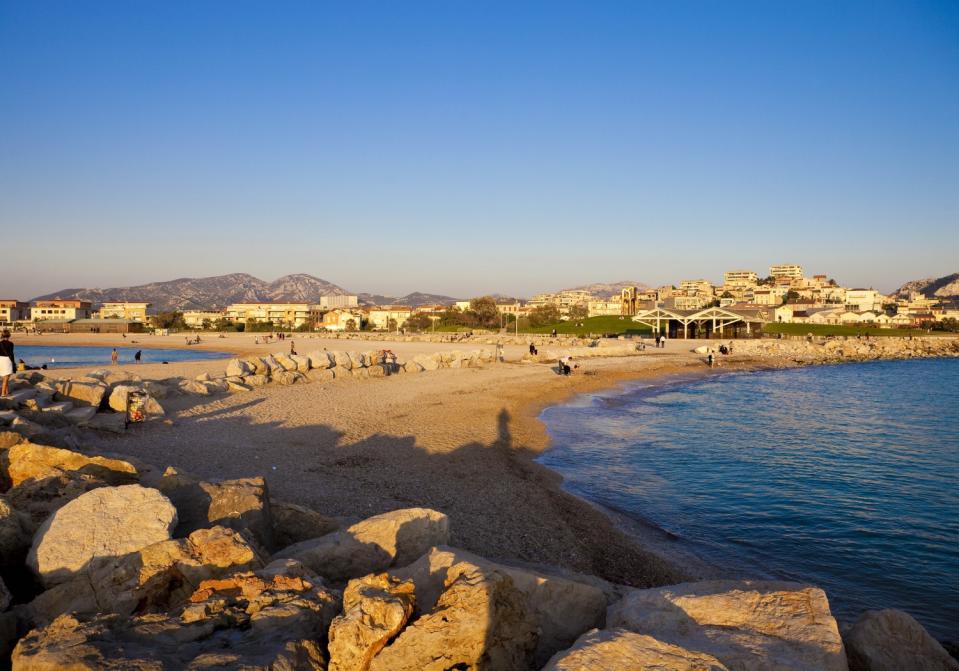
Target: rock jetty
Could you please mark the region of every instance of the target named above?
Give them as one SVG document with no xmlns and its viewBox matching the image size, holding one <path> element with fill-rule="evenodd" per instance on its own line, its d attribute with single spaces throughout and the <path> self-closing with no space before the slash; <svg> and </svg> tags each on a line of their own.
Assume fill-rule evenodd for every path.
<svg viewBox="0 0 959 671">
<path fill-rule="evenodd" d="M 724 580 L 637 589 L 557 568 L 495 562 L 449 545 L 452 520 L 441 511 L 422 508 L 395 509 L 345 526 L 315 510 L 271 498 L 267 481 L 260 477 L 209 483 L 171 467 L 161 472 L 129 462 L 22 440 L 2 449 L 0 511 L 0 654 L 15 670 L 86 669 L 208 669 L 370 671 L 474 671 L 688 669 L 884 671 L 895 669 L 959 669 L 959 665 L 910 616 L 894 610 L 868 614 L 842 635 L 822 589 L 789 582 Z"/>
</svg>

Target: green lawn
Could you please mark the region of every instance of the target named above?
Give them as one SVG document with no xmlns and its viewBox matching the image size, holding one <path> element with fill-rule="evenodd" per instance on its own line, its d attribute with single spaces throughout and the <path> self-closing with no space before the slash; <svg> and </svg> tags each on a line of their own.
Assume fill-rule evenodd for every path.
<svg viewBox="0 0 959 671">
<path fill-rule="evenodd" d="M 884 328 L 854 325 L 824 325 L 781 323 L 770 323 L 763 326 L 763 332 L 769 334 L 782 333 L 786 335 L 802 335 L 812 334 L 816 336 L 855 336 L 859 335 L 880 336 L 918 336 L 930 335 L 926 331 L 919 329 L 891 328 Z"/>
<path fill-rule="evenodd" d="M 621 318 L 617 316 L 599 316 L 595 317 L 577 320 L 562 321 L 554 324 L 538 327 L 529 327 L 525 328 L 520 324 L 520 333 L 548 334 L 555 328 L 558 334 L 583 336 L 594 335 L 647 335 L 652 333 L 650 327 L 634 322 L 628 318 Z"/>
</svg>

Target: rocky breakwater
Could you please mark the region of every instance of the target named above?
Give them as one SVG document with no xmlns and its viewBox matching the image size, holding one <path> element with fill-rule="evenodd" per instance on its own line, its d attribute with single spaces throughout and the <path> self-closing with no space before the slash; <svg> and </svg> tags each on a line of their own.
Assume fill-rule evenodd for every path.
<svg viewBox="0 0 959 671">
<path fill-rule="evenodd" d="M 377 378 L 404 373 L 417 373 L 445 368 L 478 368 L 494 362 L 494 353 L 480 349 L 464 351 L 458 350 L 418 355 L 407 359 L 382 351 L 315 351 L 305 355 L 277 353 L 264 357 L 235 358 L 228 362 L 222 384 L 230 391 L 241 391 L 271 383 L 288 385 L 309 382 L 326 382 L 334 380 Z"/>
<path fill-rule="evenodd" d="M 127 402 L 131 392 L 141 392 L 144 396 L 144 408 L 148 417 L 155 419 L 164 417 L 165 411 L 159 400 L 177 392 L 177 380 L 170 384 L 148 381 L 122 371 L 96 370 L 79 377 L 63 377 L 49 371 L 29 371 L 15 374 L 10 384 L 11 394 L 0 398 L 0 426 L 27 437 L 68 447 L 78 444 L 77 428 L 85 428 L 114 432 L 124 432 L 127 425 Z"/>
<path fill-rule="evenodd" d="M 842 635 L 821 589 L 796 583 L 761 581 L 709 581 L 646 589 L 631 588 L 554 567 L 497 563 L 448 545 L 452 521 L 440 511 L 418 508 L 389 511 L 358 521 L 334 519 L 307 508 L 273 499 L 263 477 L 209 483 L 168 467 L 163 473 L 121 460 L 21 442 L 4 450 L 0 461 L 5 483 L 0 502 L 0 657 L 15 670 L 88 669 L 205 669 L 371 671 L 474 671 L 688 669 L 884 671 L 911 669 L 959 669 L 955 661 L 909 616 L 894 610 L 868 614 Z"/>
<path fill-rule="evenodd" d="M 876 337 L 872 338 L 788 339 L 734 340 L 734 355 L 743 355 L 765 360 L 773 364 L 780 363 L 784 365 L 803 364 L 822 364 L 852 361 L 864 361 L 884 359 L 902 359 L 959 356 L 959 339 L 946 337 L 905 338 L 898 337 Z"/>
</svg>

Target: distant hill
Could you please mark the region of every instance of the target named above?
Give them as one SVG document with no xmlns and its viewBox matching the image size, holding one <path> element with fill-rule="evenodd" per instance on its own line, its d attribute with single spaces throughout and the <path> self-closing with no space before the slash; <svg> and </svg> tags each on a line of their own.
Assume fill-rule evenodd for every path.
<svg viewBox="0 0 959 671">
<path fill-rule="evenodd" d="M 415 307 L 423 305 L 448 304 L 455 302 L 459 299 L 448 296 L 418 292 L 414 292 L 402 297 L 397 297 L 365 293 L 358 294 L 358 299 L 361 304 L 366 305 L 405 305 Z"/>
<path fill-rule="evenodd" d="M 307 274 L 290 274 L 269 283 L 246 273 L 236 273 L 221 276 L 201 278 L 185 278 L 130 287 L 98 288 L 77 288 L 65 289 L 32 299 L 34 300 L 67 299 L 87 300 L 96 303 L 119 301 L 148 301 L 159 311 L 175 310 L 220 309 L 231 303 L 280 301 L 301 302 L 318 302 L 321 295 L 340 295 L 348 293 L 344 288 Z"/>
<path fill-rule="evenodd" d="M 637 286 L 640 291 L 649 289 L 648 285 L 641 282 L 633 281 L 622 281 L 611 283 L 596 283 L 563 290 L 579 290 L 588 291 L 593 294 L 600 297 L 607 298 L 614 296 L 619 296 L 623 288 L 631 286 Z"/>
<path fill-rule="evenodd" d="M 959 297 L 959 273 L 955 273 L 950 275 L 938 278 L 929 278 L 911 281 L 905 284 L 897 290 L 896 294 L 906 296 L 912 292 L 919 292 L 925 296 L 931 298 L 942 298 Z"/>
</svg>

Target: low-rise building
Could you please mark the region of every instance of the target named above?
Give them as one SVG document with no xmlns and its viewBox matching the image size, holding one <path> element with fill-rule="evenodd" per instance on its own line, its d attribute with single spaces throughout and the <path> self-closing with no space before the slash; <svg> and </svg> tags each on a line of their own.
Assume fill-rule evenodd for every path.
<svg viewBox="0 0 959 671">
<path fill-rule="evenodd" d="M 788 287 L 778 286 L 771 286 L 769 287 L 760 287 L 753 290 L 752 295 L 752 303 L 765 306 L 774 306 L 782 304 L 788 291 Z"/>
<path fill-rule="evenodd" d="M 629 313 L 624 313 L 624 304 L 622 299 L 601 299 L 589 301 L 587 305 L 589 317 L 602 316 L 617 316 Z M 632 312 L 635 313 L 635 307 Z"/>
<path fill-rule="evenodd" d="M 880 310 L 886 298 L 877 291 L 873 289 L 859 289 L 848 289 L 845 293 L 845 305 L 848 311 L 863 312 Z"/>
<path fill-rule="evenodd" d="M 238 303 L 227 306 L 224 312 L 224 317 L 228 320 L 235 323 L 245 323 L 249 322 L 264 323 L 270 322 L 281 328 L 297 328 L 306 324 L 317 325 L 322 321 L 323 313 L 319 305 L 306 303 Z"/>
<path fill-rule="evenodd" d="M 331 331 L 360 330 L 363 321 L 361 312 L 343 308 L 339 308 L 327 312 L 323 314 L 320 326 L 325 329 Z"/>
<path fill-rule="evenodd" d="M 206 328 L 207 324 L 213 325 L 220 319 L 224 318 L 224 312 L 220 311 L 213 311 L 191 310 L 182 312 L 183 321 L 188 327 L 197 329 L 202 328 Z"/>
<path fill-rule="evenodd" d="M 147 323 L 152 316 L 151 308 L 152 304 L 148 302 L 107 302 L 101 304 L 99 311 L 99 317 L 102 319 L 119 319 Z"/>
<path fill-rule="evenodd" d="M 44 300 L 34 302 L 30 309 L 30 320 L 35 321 L 71 321 L 77 319 L 90 319 L 92 305 L 89 301 L 75 300 L 58 300 Z"/>
<path fill-rule="evenodd" d="M 681 280 L 678 290 L 687 296 L 700 296 L 710 298 L 714 295 L 714 287 L 710 282 L 704 279 L 697 279 L 693 280 Z"/>
<path fill-rule="evenodd" d="M 19 321 L 27 321 L 30 317 L 30 304 L 13 299 L 2 299 L 0 302 L 0 324 L 9 325 Z"/>
<path fill-rule="evenodd" d="M 409 306 L 377 306 L 371 307 L 368 311 L 368 320 L 372 327 L 377 330 L 395 330 L 403 327 L 406 322 L 413 314 L 413 309 Z"/>
</svg>

